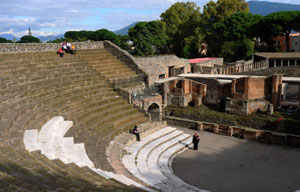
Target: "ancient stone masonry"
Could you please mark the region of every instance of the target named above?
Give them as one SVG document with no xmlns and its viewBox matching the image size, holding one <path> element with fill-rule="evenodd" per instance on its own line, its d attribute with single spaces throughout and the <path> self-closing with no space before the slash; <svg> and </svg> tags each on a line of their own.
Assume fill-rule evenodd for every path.
<svg viewBox="0 0 300 192">
<path fill-rule="evenodd" d="M 128 66 L 130 68 L 134 70 L 137 74 L 138 75 L 132 78 L 134 79 L 127 79 L 124 81 L 134 81 L 139 80 L 143 81 L 145 80 L 147 81 L 147 85 L 149 85 L 149 79 L 148 75 L 146 75 L 145 71 L 139 66 L 135 60 L 135 58 L 126 51 L 123 50 L 111 42 L 109 41 L 104 41 L 104 48 L 118 59 Z M 124 82 L 120 82 L 120 81 L 116 83 L 122 84 Z M 125 83 L 126 85 L 126 82 Z"/>
<path fill-rule="evenodd" d="M 187 59 L 183 59 L 179 58 L 174 55 L 164 55 L 166 56 L 145 57 L 136 57 L 135 60 L 139 67 L 149 75 L 149 85 L 151 85 L 157 80 L 176 76 L 183 73 L 189 73 L 190 71 L 190 67 L 189 62 Z"/>
<path fill-rule="evenodd" d="M 265 61 L 256 61 L 250 60 L 246 61 L 242 60 L 241 61 L 237 61 L 233 63 L 225 63 L 221 65 L 217 64 L 213 65 L 215 66 L 210 66 L 205 63 L 204 62 L 202 66 L 202 63 L 195 65 L 194 69 L 196 71 L 194 72 L 205 74 L 230 74 L 242 72 L 253 71 L 269 68 L 268 63 Z M 193 69 L 193 64 L 191 66 Z"/>
<path fill-rule="evenodd" d="M 1 43 L 0 46 L 0 53 L 6 53 L 25 52 L 30 52 L 49 51 L 57 51 L 60 46 L 61 48 L 61 44 L 59 43 Z M 103 42 L 102 41 L 99 41 L 95 42 L 72 42 L 72 44 L 74 44 L 77 50 L 86 49 L 95 49 L 104 48 Z"/>
<path fill-rule="evenodd" d="M 202 103 L 206 101 L 206 93 L 207 85 L 199 83 L 195 81 L 186 79 L 175 79 L 177 80 L 172 80 L 164 82 L 162 86 L 168 88 L 164 90 L 163 98 L 167 98 L 163 101 L 168 105 L 171 106 L 175 106 L 184 107 L 190 105 L 200 106 Z"/>
<path fill-rule="evenodd" d="M 300 53 L 291 52 L 281 53 L 267 53 L 261 52 L 263 53 L 255 53 L 253 56 L 254 63 L 255 62 L 261 62 L 259 61 L 265 62 L 268 67 L 269 68 L 276 67 L 295 66 L 299 66 L 300 64 Z"/>
<path fill-rule="evenodd" d="M 235 79 L 230 83 L 223 84 L 219 85 L 219 96 L 220 102 L 225 103 L 225 111 L 232 113 L 240 114 L 244 114 L 248 115 L 258 110 L 268 111 L 271 115 L 273 112 L 273 110 L 277 110 L 278 106 L 280 105 L 280 101 L 282 85 L 282 75 L 275 75 L 268 77 L 244 77 L 239 79 Z"/>
</svg>

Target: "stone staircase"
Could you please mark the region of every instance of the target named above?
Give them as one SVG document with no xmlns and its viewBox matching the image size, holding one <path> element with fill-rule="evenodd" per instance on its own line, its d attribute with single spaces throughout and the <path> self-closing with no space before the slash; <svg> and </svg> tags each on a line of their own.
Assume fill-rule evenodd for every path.
<svg viewBox="0 0 300 192">
<path fill-rule="evenodd" d="M 145 84 L 145 78 L 143 74 L 136 74 L 136 73 L 133 69 L 129 67 L 123 62 L 118 59 L 110 53 L 104 49 L 95 49 L 91 50 L 84 50 L 78 51 L 78 56 L 81 58 L 90 65 L 98 72 L 107 79 L 111 83 L 115 84 L 115 87 L 121 87 L 123 88 L 139 86 L 144 86 Z"/>
<path fill-rule="evenodd" d="M 172 127 L 166 127 L 146 136 L 142 138 L 142 141 L 133 143 L 133 144 L 125 148 L 127 155 L 124 155 L 122 159 L 123 164 L 131 174 L 145 183 L 159 190 L 166 191 L 179 191 L 177 192 L 186 191 L 205 191 L 194 187 L 186 183 L 174 175 L 172 171 L 171 164 L 172 158 L 174 155 L 187 149 L 186 146 L 190 144 L 192 140 L 192 136 L 184 133 Z"/>
<path fill-rule="evenodd" d="M 150 190 L 122 175 L 116 174 L 110 172 L 104 171 L 95 167 L 93 162 L 89 158 L 86 153 L 84 143 L 74 143 L 74 137 L 64 137 L 65 133 L 73 126 L 73 121 L 65 121 L 62 116 L 56 116 L 51 119 L 44 125 L 42 127 L 40 131 L 36 130 L 26 130 L 24 136 L 24 141 L 25 147 L 29 152 L 40 150 L 42 155 L 43 153 L 48 159 L 53 160 L 58 159 L 66 164 L 73 163 L 80 167 L 87 167 L 99 175 L 107 179 L 114 179 L 128 186 L 133 185 L 139 188 L 143 188 L 148 191 Z"/>
<path fill-rule="evenodd" d="M 17 149 L 11 146 L 0 147 L 0 191 L 6 192 L 10 191 L 24 191 L 28 192 L 37 191 L 100 191 L 117 191 L 121 192 L 126 191 L 142 191 L 137 188 L 125 185 L 113 179 L 107 179 L 97 174 L 88 168 L 81 168 L 74 163 L 66 164 L 57 159 L 52 161 L 46 158 L 45 156 L 38 153 L 30 153 L 23 150 Z"/>
<path fill-rule="evenodd" d="M 40 130 L 42 126 L 54 116 L 60 115 L 73 122 L 73 127 L 66 132 L 66 137 L 73 137 L 74 143 L 84 143 L 85 148 L 87 155 L 94 164 L 95 168 L 100 168 L 105 171 L 114 171 L 107 159 L 105 152 L 106 148 L 113 137 L 137 124 L 143 123 L 149 120 L 145 116 L 122 99 L 111 87 L 108 81 L 110 77 L 107 73 L 101 74 L 82 58 L 78 55 L 72 55 L 66 54 L 65 57 L 61 58 L 53 52 L 37 52 L 29 53 L 0 54 L 0 146 L 13 146 L 13 150 L 24 151 L 23 137 L 26 130 Z M 135 74 L 124 70 L 125 77 Z M 93 50 L 86 50 L 87 56 L 89 51 L 93 52 Z M 102 57 L 102 61 L 106 62 L 105 57 Z"/>
</svg>

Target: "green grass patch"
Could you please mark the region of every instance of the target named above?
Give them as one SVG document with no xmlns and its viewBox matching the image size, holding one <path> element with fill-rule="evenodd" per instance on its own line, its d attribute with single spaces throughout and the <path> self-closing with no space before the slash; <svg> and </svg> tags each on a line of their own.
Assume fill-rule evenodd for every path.
<svg viewBox="0 0 300 192">
<path fill-rule="evenodd" d="M 268 130 L 272 131 L 288 133 L 300 135 L 300 121 L 293 118 L 293 117 L 277 111 L 272 114 L 274 115 L 269 115 L 264 112 L 257 112 L 248 116 L 244 115 L 229 114 L 229 113 L 218 111 L 215 106 L 207 106 L 203 105 L 199 107 L 192 107 L 188 106 L 184 108 L 178 107 L 173 107 L 169 106 L 164 109 L 167 114 L 172 114 L 176 117 L 185 118 L 197 121 L 203 121 L 213 123 L 242 127 L 248 127 L 258 129 Z M 280 117 L 286 118 L 281 122 L 279 126 L 276 126 L 276 121 Z"/>
</svg>

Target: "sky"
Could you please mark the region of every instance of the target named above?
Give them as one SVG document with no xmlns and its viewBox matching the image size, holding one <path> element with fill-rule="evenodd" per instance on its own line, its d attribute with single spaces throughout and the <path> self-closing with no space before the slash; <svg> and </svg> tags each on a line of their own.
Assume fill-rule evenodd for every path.
<svg viewBox="0 0 300 192">
<path fill-rule="evenodd" d="M 141 1 L 135 0 L 0 0 L 0 35 L 5 34 L 10 34 L 19 37 L 28 34 L 28 29 L 30 26 L 33 36 L 42 36 L 63 34 L 67 31 L 74 30 L 96 30 L 104 28 L 113 31 L 120 29 L 137 21 L 149 21 L 159 19 L 161 13 L 167 9 L 173 4 L 180 1 L 172 0 L 145 0 Z M 194 0 L 195 3 L 202 8 L 209 0 Z M 300 4 L 300 0 L 286 0 L 283 3 Z M 283 2 L 282 0 L 268 0 L 266 1 L 279 2 Z M 185 0 L 181 0 L 180 2 L 186 2 Z"/>
</svg>

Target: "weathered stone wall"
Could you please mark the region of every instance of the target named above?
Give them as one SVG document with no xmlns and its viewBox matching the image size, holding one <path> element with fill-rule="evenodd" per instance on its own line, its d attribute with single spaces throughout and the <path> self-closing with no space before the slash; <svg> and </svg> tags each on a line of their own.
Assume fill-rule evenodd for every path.
<svg viewBox="0 0 300 192">
<path fill-rule="evenodd" d="M 243 138 L 249 140 L 256 140 L 261 142 L 274 144 L 281 145 L 286 145 L 294 147 L 300 147 L 300 137 L 296 135 L 289 134 L 279 133 L 263 130 L 258 130 L 250 128 L 243 128 L 226 125 L 221 125 L 213 123 L 197 121 L 186 119 L 175 117 L 166 116 L 164 119 L 167 123 L 169 125 L 184 127 L 196 130 L 213 132 L 213 133 L 225 135 L 238 137 L 239 138 Z"/>
<path fill-rule="evenodd" d="M 149 85 L 149 80 L 148 75 L 144 69 L 139 66 L 135 60 L 135 58 L 130 54 L 126 51 L 122 49 L 116 45 L 109 41 L 104 41 L 103 44 L 105 49 L 115 56 L 116 57 L 123 62 L 129 67 L 133 69 L 138 74 L 144 74 L 145 78 L 147 78 L 147 85 Z"/>
<path fill-rule="evenodd" d="M 205 103 L 208 104 L 217 104 L 219 97 L 218 98 L 219 93 L 218 91 L 218 87 L 220 83 L 215 79 L 203 78 L 195 78 L 191 79 L 202 84 L 205 84 L 207 88 L 206 90 L 206 94 Z"/>
<path fill-rule="evenodd" d="M 181 68 L 185 70 L 182 72 L 186 73 L 190 72 L 190 68 L 189 61 L 186 59 L 181 59 L 174 55 L 163 55 L 165 56 L 161 56 L 141 57 L 136 57 L 135 60 L 139 67 L 149 75 L 149 84 L 153 84 L 154 82 L 155 81 L 159 79 L 159 75 L 163 75 L 164 73 L 165 78 L 169 78 L 169 69 L 168 67 L 174 66 L 174 70 Z"/>
<path fill-rule="evenodd" d="M 1 43 L 0 46 L 0 53 L 6 53 L 25 52 L 29 52 L 48 51 L 56 51 L 61 47 L 61 43 Z M 84 49 L 89 49 L 104 48 L 103 42 L 102 41 L 99 41 L 95 42 L 72 42 L 70 43 L 74 44 L 77 50 Z"/>
</svg>

